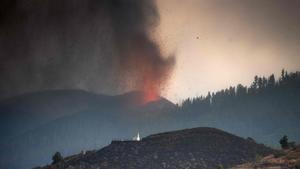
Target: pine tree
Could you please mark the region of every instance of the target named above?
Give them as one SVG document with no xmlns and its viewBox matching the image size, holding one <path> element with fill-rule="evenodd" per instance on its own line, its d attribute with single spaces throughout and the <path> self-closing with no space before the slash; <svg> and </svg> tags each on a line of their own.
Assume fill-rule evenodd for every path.
<svg viewBox="0 0 300 169">
<path fill-rule="evenodd" d="M 57 152 L 53 155 L 52 159 L 52 161 L 53 159 L 52 164 L 56 164 L 64 160 L 63 159 L 63 158 L 60 152 Z"/>
<path fill-rule="evenodd" d="M 280 143 L 282 148 L 285 149 L 289 148 L 288 142 L 288 138 L 285 134 L 280 140 L 279 143 Z"/>
</svg>

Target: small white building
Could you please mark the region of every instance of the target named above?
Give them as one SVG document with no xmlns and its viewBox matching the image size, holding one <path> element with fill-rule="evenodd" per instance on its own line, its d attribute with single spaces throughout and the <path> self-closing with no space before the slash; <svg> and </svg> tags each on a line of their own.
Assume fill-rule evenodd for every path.
<svg viewBox="0 0 300 169">
<path fill-rule="evenodd" d="M 133 141 L 140 141 L 141 140 L 140 136 L 138 131 L 137 136 L 133 137 Z"/>
</svg>

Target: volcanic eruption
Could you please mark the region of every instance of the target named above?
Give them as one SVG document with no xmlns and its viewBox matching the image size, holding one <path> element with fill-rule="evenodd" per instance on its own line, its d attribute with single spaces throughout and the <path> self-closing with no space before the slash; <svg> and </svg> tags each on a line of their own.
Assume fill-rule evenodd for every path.
<svg viewBox="0 0 300 169">
<path fill-rule="evenodd" d="M 43 0 L 31 0 L 29 4 L 27 0 L 18 0 L 12 1 L 6 0 L 0 3 L 0 22 L 1 28 L 5 34 L 0 34 L 0 48 L 2 52 L 0 59 L 0 89 L 1 97 L 8 97 L 24 93 L 48 89 L 82 89 L 94 92 L 113 95 L 139 89 L 145 93 L 144 100 L 146 102 L 157 99 L 161 90 L 166 84 L 175 62 L 175 58 L 162 56 L 159 46 L 155 41 L 153 33 L 159 21 L 159 14 L 154 0 Z"/>
<path fill-rule="evenodd" d="M 144 94 L 144 98 L 143 102 L 145 103 L 157 100 L 160 96 L 160 92 L 167 84 L 168 79 L 171 72 L 173 68 L 174 62 L 175 62 L 174 57 L 164 58 L 161 55 L 159 49 L 156 44 L 149 40 L 147 36 L 143 36 L 141 40 L 132 39 L 133 42 L 129 42 L 133 44 L 130 50 L 133 50 L 122 60 L 122 64 L 120 66 L 121 70 L 126 70 L 123 72 L 125 76 L 122 76 L 123 80 L 131 83 L 132 86 L 128 86 L 129 88 L 131 87 L 136 90 L 140 90 Z"/>
<path fill-rule="evenodd" d="M 157 25 L 159 17 L 155 3 L 151 0 L 129 1 L 113 0 L 112 5 L 112 10 L 111 14 L 112 18 L 112 26 L 114 29 L 115 36 L 118 43 L 118 49 L 120 56 L 120 63 L 119 67 L 124 76 L 121 76 L 122 80 L 131 85 L 129 88 L 141 90 L 144 94 L 144 101 L 145 103 L 159 99 L 161 89 L 165 86 L 174 65 L 175 61 L 174 57 L 163 57 L 158 45 L 151 37 L 151 32 Z"/>
</svg>

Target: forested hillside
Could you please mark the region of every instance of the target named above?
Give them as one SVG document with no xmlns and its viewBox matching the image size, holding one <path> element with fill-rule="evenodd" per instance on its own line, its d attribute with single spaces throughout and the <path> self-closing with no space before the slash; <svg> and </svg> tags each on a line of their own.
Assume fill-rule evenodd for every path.
<svg viewBox="0 0 300 169">
<path fill-rule="evenodd" d="M 182 116 L 182 119 L 187 119 L 184 123 L 188 122 L 198 126 L 211 126 L 221 128 L 243 136 L 249 136 L 254 137 L 260 141 L 266 143 L 273 145 L 277 144 L 279 138 L 284 134 L 290 135 L 293 140 L 300 140 L 300 137 L 297 130 L 300 126 L 300 72 L 293 72 L 289 73 L 282 69 L 281 76 L 276 80 L 273 74 L 268 77 L 261 77 L 255 76 L 253 82 L 250 87 L 239 84 L 235 87 L 231 87 L 212 93 L 209 92 L 207 95 L 185 100 L 179 108 L 177 115 Z"/>
</svg>

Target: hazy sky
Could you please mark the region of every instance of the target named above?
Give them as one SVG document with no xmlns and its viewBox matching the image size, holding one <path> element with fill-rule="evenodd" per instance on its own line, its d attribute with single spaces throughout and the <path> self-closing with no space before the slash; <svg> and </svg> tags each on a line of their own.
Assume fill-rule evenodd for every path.
<svg viewBox="0 0 300 169">
<path fill-rule="evenodd" d="M 159 0 L 157 1 L 161 17 L 159 29 L 157 31 L 157 39 L 159 39 L 164 52 L 168 54 L 175 52 L 177 59 L 176 65 L 173 76 L 169 84 L 168 90 L 165 91 L 165 96 L 174 101 L 179 101 L 187 97 L 191 97 L 224 88 L 240 83 L 248 86 L 252 82 L 254 75 L 268 75 L 272 73 L 279 75 L 282 68 L 292 71 L 300 70 L 300 9 L 300 1 L 296 0 L 183 0 Z"/>
</svg>

